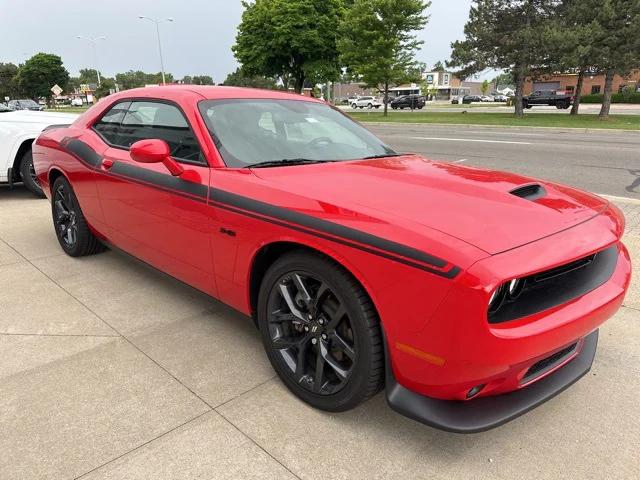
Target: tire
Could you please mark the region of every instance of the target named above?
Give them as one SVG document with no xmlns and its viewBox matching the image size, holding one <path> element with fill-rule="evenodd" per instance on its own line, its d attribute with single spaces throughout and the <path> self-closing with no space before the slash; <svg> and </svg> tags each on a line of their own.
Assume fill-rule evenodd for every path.
<svg viewBox="0 0 640 480">
<path fill-rule="evenodd" d="M 302 251 L 297 251 L 285 255 L 276 261 L 268 270 L 261 285 L 258 302 L 258 322 L 267 356 L 279 377 L 292 393 L 315 408 L 336 412 L 349 410 L 370 398 L 382 389 L 384 377 L 384 352 L 378 316 L 371 301 L 359 283 L 343 269 L 322 256 Z"/>
<path fill-rule="evenodd" d="M 374 108 L 373 107 L 373 105 L 374 104 L 371 103 L 367 104 L 367 108 L 370 109 Z"/>
<path fill-rule="evenodd" d="M 45 198 L 44 192 L 35 178 L 35 173 L 33 169 L 33 161 L 32 150 L 28 149 L 23 155 L 20 161 L 19 170 L 21 179 L 26 188 L 37 197 L 41 198 Z"/>
<path fill-rule="evenodd" d="M 352 109 L 356 109 L 357 107 L 357 106 L 355 103 L 351 105 Z"/>
<path fill-rule="evenodd" d="M 52 187 L 52 215 L 56 236 L 64 252 L 71 257 L 81 257 L 103 252 L 105 248 L 90 230 L 73 190 L 66 178 L 61 176 L 56 179 Z"/>
</svg>

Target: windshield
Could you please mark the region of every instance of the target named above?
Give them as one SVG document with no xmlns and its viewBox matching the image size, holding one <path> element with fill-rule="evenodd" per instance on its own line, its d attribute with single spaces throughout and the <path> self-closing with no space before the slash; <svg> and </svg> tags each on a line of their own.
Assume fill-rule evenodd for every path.
<svg viewBox="0 0 640 480">
<path fill-rule="evenodd" d="M 393 150 L 360 125 L 327 105 L 313 102 L 292 100 L 212 100 L 200 102 L 199 109 L 227 166 L 234 167 L 248 167 L 267 162 L 293 164 L 292 160 L 325 161 L 339 161 L 360 159 L 376 156 L 394 155 Z"/>
</svg>

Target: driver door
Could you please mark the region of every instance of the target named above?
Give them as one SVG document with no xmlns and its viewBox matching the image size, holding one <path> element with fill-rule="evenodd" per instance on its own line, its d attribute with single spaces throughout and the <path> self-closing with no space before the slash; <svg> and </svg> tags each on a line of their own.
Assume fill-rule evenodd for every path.
<svg viewBox="0 0 640 480">
<path fill-rule="evenodd" d="M 102 175 L 98 175 L 98 191 L 111 241 L 118 247 L 159 269 L 203 291 L 215 295 L 210 241 L 212 225 L 207 203 L 210 169 L 202 154 L 198 141 L 183 113 L 175 104 L 158 100 L 136 100 L 131 102 L 119 125 L 109 138 L 102 137 L 110 146 L 103 154 Z M 174 159 L 185 169 L 196 173 L 187 180 L 172 176 L 162 163 L 146 164 L 135 162 L 130 156 L 129 147 L 137 141 L 151 138 L 164 140 L 168 143 Z"/>
</svg>

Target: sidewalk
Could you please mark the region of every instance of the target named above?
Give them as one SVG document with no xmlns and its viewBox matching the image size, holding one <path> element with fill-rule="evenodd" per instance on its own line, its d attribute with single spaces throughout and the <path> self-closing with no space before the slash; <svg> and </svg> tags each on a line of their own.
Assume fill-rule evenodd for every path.
<svg viewBox="0 0 640 480">
<path fill-rule="evenodd" d="M 61 253 L 52 229 L 48 202 L 33 198 L 21 189 L 0 189 L 0 451 L 0 479 L 193 479 L 444 479 L 467 478 L 494 480 L 528 477 L 539 479 L 636 479 L 640 464 L 637 447 L 640 436 L 637 395 L 640 388 L 640 205 L 617 202 L 628 218 L 625 240 L 635 265 L 634 283 L 623 308 L 602 327 L 598 353 L 591 373 L 556 398 L 500 428 L 482 434 L 463 436 L 437 431 L 400 416 L 389 409 L 382 394 L 349 413 L 331 414 L 312 409 L 292 396 L 276 377 L 264 354 L 259 335 L 251 321 L 207 297 L 124 256 L 113 252 L 75 260 Z"/>
</svg>

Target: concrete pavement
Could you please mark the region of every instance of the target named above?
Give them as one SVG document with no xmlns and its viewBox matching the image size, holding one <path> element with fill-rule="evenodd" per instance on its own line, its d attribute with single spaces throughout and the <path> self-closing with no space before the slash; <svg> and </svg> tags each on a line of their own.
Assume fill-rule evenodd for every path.
<svg viewBox="0 0 640 480">
<path fill-rule="evenodd" d="M 0 479 L 254 479 L 454 479 L 569 479 L 633 479 L 639 470 L 640 418 L 637 414 L 637 393 L 640 389 L 640 232 L 630 225 L 626 238 L 635 266 L 634 284 L 622 310 L 602 328 L 598 353 L 592 372 L 563 394 L 513 422 L 484 434 L 461 436 L 431 429 L 395 414 L 387 406 L 382 393 L 350 413 L 330 414 L 313 410 L 289 394 L 273 373 L 251 321 L 197 292 L 114 251 L 76 260 L 62 254 L 52 230 L 48 201 L 35 199 L 22 189 L 0 188 L 0 452 Z M 620 203 L 628 215 L 639 215 L 640 204 Z"/>
</svg>

